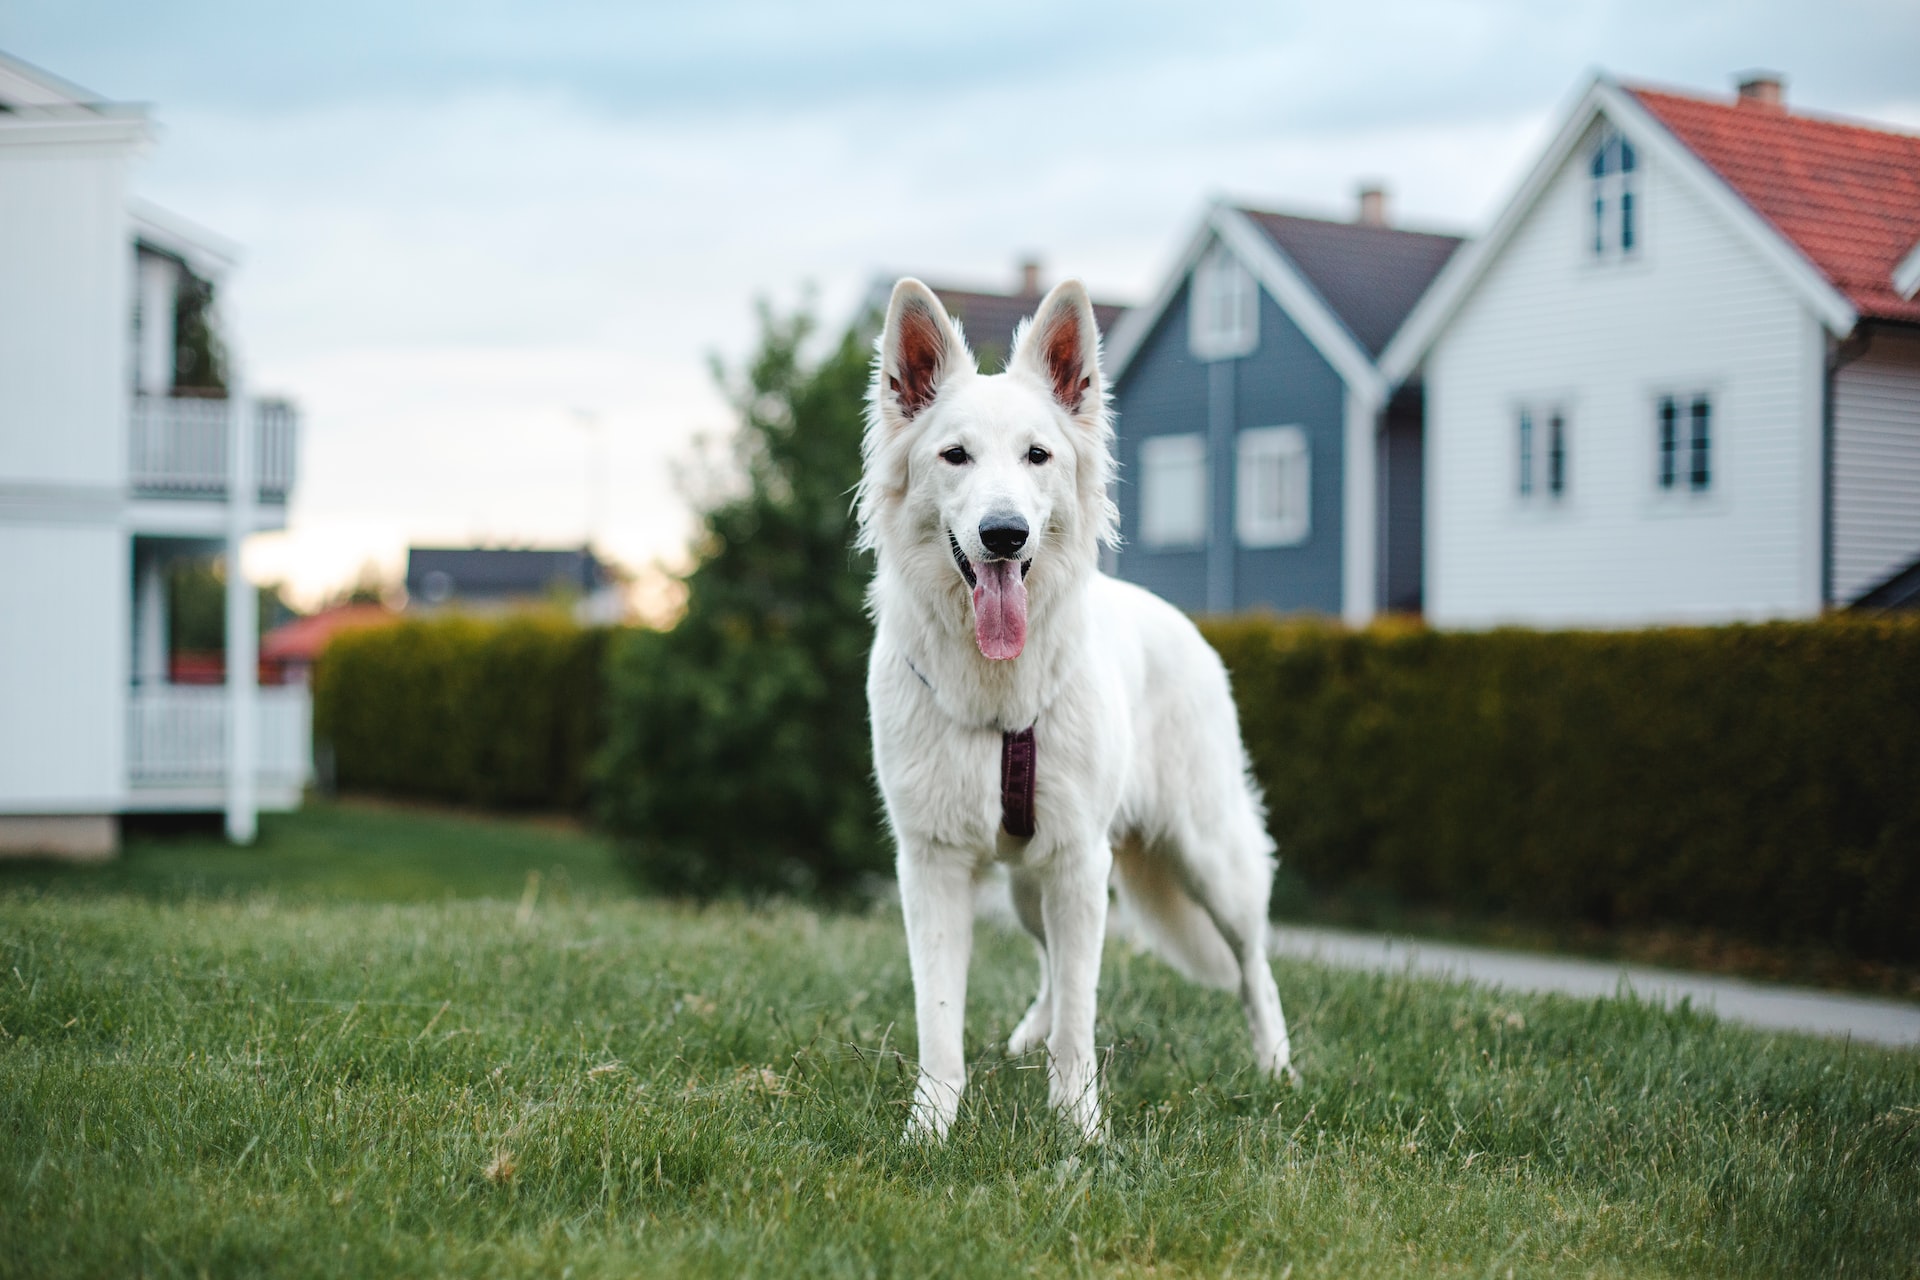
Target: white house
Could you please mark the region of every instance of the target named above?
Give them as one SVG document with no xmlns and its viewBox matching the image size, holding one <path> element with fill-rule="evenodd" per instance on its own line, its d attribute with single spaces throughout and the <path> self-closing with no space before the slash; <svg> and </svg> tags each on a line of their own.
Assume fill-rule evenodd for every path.
<svg viewBox="0 0 1920 1280">
<path fill-rule="evenodd" d="M 256 687 L 256 595 L 237 571 L 228 573 L 226 623 L 229 657 L 225 687 L 169 684 L 166 573 L 171 563 L 224 555 L 232 566 L 247 535 L 284 526 L 298 426 L 290 406 L 243 395 L 242 365 L 213 305 L 235 256 L 221 239 L 129 197 L 129 168 L 152 136 L 144 110 L 113 103 L 0 55 L 0 386 L 0 849 L 104 856 L 117 847 L 119 814 L 145 811 L 224 811 L 232 839 L 251 840 L 257 809 L 294 806 L 309 772 L 306 690 Z"/>
<path fill-rule="evenodd" d="M 1858 600 L 1920 558 L 1920 136 L 1789 111 L 1776 76 L 1753 75 L 1730 102 L 1594 79 L 1486 236 L 1454 257 L 1381 356 L 1389 383 L 1419 377 L 1426 391 L 1425 613 L 1437 625 L 1623 626 L 1811 616 Z"/>
</svg>

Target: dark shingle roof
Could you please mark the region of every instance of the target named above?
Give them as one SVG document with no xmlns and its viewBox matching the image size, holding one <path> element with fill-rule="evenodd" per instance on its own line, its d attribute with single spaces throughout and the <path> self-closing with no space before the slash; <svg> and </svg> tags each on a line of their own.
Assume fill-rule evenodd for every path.
<svg viewBox="0 0 1920 1280">
<path fill-rule="evenodd" d="M 1241 210 L 1284 253 L 1369 354 L 1377 357 L 1464 239 L 1460 237 L 1349 222 L 1339 222 L 1250 209 Z"/>
<path fill-rule="evenodd" d="M 433 604 L 449 599 L 498 600 L 544 596 L 556 591 L 589 594 L 606 583 L 604 571 L 589 549 L 547 550 L 484 548 L 436 548 L 410 547 L 405 585 L 411 598 Z"/>
<path fill-rule="evenodd" d="M 1010 350 L 1013 331 L 1020 321 L 1032 315 L 1042 298 L 1043 294 L 1001 294 L 931 285 L 935 294 L 963 327 L 969 344 L 979 356 L 990 352 L 1002 361 Z M 1096 322 L 1103 335 L 1110 332 L 1113 324 L 1125 310 L 1123 306 L 1095 301 L 1093 306 Z"/>
</svg>

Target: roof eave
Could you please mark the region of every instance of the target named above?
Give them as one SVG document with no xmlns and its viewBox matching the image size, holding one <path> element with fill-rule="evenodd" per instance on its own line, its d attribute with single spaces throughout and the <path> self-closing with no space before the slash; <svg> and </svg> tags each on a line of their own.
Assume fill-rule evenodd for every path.
<svg viewBox="0 0 1920 1280">
<path fill-rule="evenodd" d="M 217 279 L 238 264 L 242 252 L 234 242 L 179 215 L 136 197 L 128 202 L 128 214 L 136 239 L 183 259 L 202 278 Z"/>
</svg>

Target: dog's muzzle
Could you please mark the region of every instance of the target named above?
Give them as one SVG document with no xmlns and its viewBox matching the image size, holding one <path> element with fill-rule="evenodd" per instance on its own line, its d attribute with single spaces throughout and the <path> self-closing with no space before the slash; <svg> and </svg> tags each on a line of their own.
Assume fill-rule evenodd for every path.
<svg viewBox="0 0 1920 1280">
<path fill-rule="evenodd" d="M 977 574 L 954 534 L 949 529 L 949 538 L 950 550 L 954 561 L 970 590 L 978 587 Z M 1030 572 L 1032 565 L 1032 559 L 1019 561 L 1021 577 L 1025 579 Z"/>
</svg>

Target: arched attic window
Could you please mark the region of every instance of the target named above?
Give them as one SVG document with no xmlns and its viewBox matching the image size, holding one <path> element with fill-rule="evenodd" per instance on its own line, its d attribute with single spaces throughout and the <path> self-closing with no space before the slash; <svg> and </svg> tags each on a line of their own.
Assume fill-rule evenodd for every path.
<svg viewBox="0 0 1920 1280">
<path fill-rule="evenodd" d="M 1590 156 L 1591 192 L 1591 251 L 1596 259 L 1632 257 L 1640 239 L 1636 195 L 1638 168 L 1636 153 L 1631 143 L 1617 129 L 1604 128 Z"/>
</svg>

